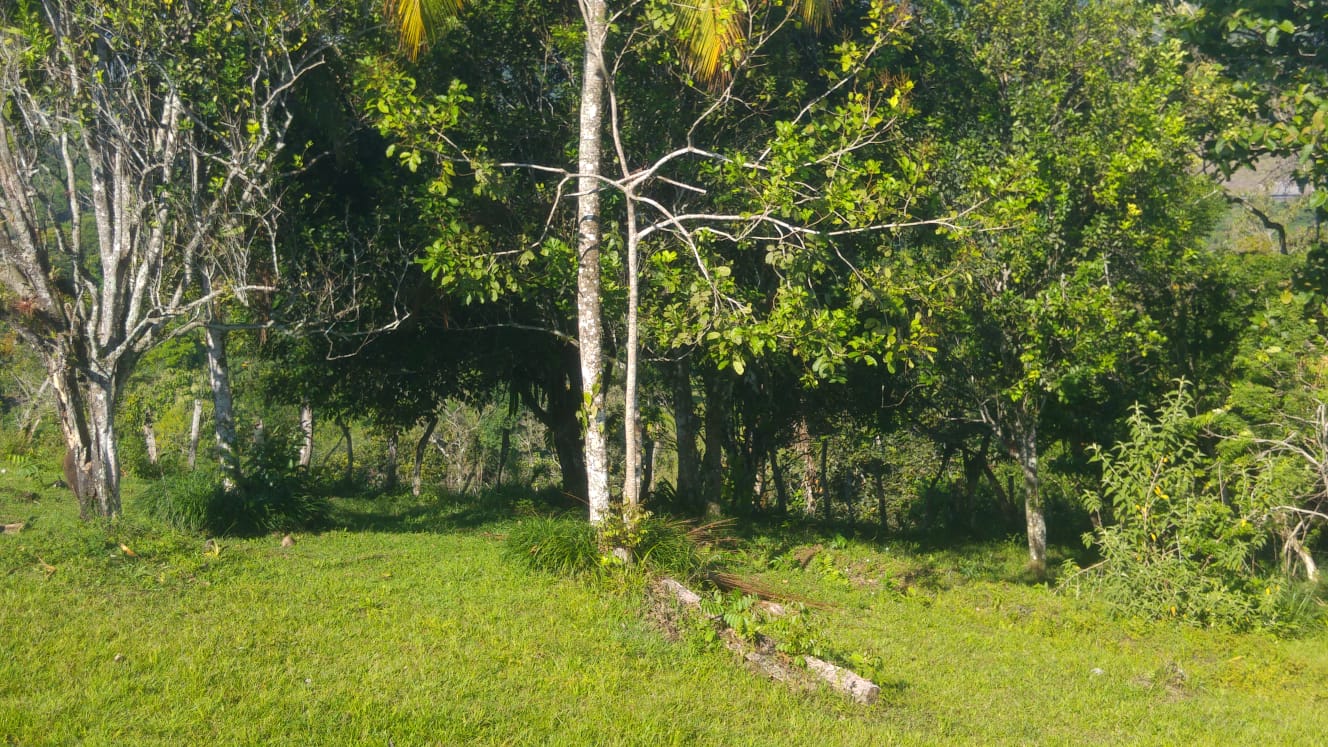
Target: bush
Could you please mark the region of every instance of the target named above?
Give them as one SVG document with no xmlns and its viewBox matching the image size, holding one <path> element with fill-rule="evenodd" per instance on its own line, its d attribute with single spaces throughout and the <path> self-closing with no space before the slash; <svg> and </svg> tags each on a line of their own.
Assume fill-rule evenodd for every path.
<svg viewBox="0 0 1328 747">
<path fill-rule="evenodd" d="M 1102 467 L 1101 495 L 1087 495 L 1090 510 L 1101 509 L 1104 497 L 1110 504 L 1116 522 L 1084 537 L 1101 552 L 1102 561 L 1086 570 L 1068 573 L 1064 586 L 1094 590 L 1124 615 L 1158 618 L 1175 618 L 1201 625 L 1238 629 L 1285 629 L 1303 616 L 1292 608 L 1299 606 L 1283 580 L 1264 570 L 1263 553 L 1270 537 L 1254 492 L 1230 489 L 1235 477 L 1227 471 L 1228 496 L 1224 497 L 1217 460 L 1202 453 L 1197 445 L 1197 422 L 1190 414 L 1191 398 L 1182 385 L 1165 403 L 1154 420 L 1137 407 L 1129 420 L 1130 438 L 1109 451 L 1098 450 L 1095 457 Z"/>
</svg>

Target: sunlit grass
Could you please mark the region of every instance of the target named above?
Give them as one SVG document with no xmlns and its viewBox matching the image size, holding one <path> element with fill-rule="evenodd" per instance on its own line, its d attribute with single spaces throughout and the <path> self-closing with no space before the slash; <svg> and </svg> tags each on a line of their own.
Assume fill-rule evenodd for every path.
<svg viewBox="0 0 1328 747">
<path fill-rule="evenodd" d="M 1328 634 L 1290 641 L 1107 619 L 1098 609 L 1023 580 L 1017 541 L 952 550 L 805 535 L 747 540 L 730 557 L 730 568 L 830 606 L 812 613 L 833 649 L 880 658 L 884 696 L 874 707 L 856 706 L 829 692 L 800 693 L 750 673 L 728 653 L 689 640 L 670 643 L 646 621 L 640 590 L 630 584 L 599 586 L 528 569 L 503 557 L 503 539 L 513 525 L 507 499 L 337 499 L 337 530 L 298 536 L 290 548 L 273 536 L 213 543 L 147 522 L 129 499 L 126 520 L 108 529 L 78 523 L 71 498 L 43 490 L 37 503 L 0 489 L 0 520 L 29 522 L 21 534 L 0 536 L 0 738 L 15 744 L 528 744 L 1227 743 L 1231 742 L 1312 743 L 1328 731 L 1321 684 L 1328 679 Z M 804 568 L 789 556 L 818 541 L 825 548 Z"/>
</svg>

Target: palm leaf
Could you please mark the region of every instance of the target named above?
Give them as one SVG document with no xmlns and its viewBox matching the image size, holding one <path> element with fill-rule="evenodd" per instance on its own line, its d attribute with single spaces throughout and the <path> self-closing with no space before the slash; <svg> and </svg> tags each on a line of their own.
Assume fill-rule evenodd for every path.
<svg viewBox="0 0 1328 747">
<path fill-rule="evenodd" d="M 678 29 L 684 45 L 683 50 L 684 59 L 695 76 L 707 84 L 723 83 L 729 77 L 724 63 L 746 40 L 745 27 L 747 5 L 741 0 L 684 0 L 677 5 L 679 21 Z M 840 0 L 792 0 L 793 11 L 814 30 L 819 31 L 830 23 L 832 13 L 840 4 Z"/>
<path fill-rule="evenodd" d="M 445 20 L 459 15 L 463 8 L 465 0 L 384 0 L 385 14 L 389 22 L 398 31 L 398 45 L 413 61 L 429 44 L 431 35 L 436 32 Z"/>
<path fill-rule="evenodd" d="M 689 0 L 678 5 L 679 27 L 684 43 L 684 56 L 693 73 L 705 83 L 722 82 L 728 76 L 722 64 L 725 57 L 741 44 L 744 37 L 742 24 L 744 17 L 740 4 L 734 0 Z"/>
</svg>

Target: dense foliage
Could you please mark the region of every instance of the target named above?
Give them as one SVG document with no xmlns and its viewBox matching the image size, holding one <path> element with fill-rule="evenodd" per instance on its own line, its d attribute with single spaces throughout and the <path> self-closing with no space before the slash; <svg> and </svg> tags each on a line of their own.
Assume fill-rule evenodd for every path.
<svg viewBox="0 0 1328 747">
<path fill-rule="evenodd" d="M 1295 628 L 1328 544 L 1328 244 L 1324 243 L 1325 5 L 1317 0 L 1274 3 L 1216 0 L 1164 7 L 1132 0 L 972 0 L 675 4 L 395 2 L 129 2 L 4 2 L 0 54 L 0 449 L 27 473 L 60 444 L 73 454 L 65 473 L 88 516 L 118 514 L 120 475 L 153 481 L 146 504 L 156 516 L 195 533 L 251 533 L 319 524 L 327 490 L 472 492 L 517 483 L 553 494 L 562 519 L 530 518 L 512 530 L 513 551 L 538 567 L 572 572 L 624 561 L 682 572 L 698 563 L 681 517 L 732 515 L 740 531 L 769 522 L 948 540 L 1024 536 L 1033 579 L 1057 572 L 1048 559 L 1089 533 L 1072 585 L 1114 601 L 1127 614 L 1237 627 Z"/>
</svg>

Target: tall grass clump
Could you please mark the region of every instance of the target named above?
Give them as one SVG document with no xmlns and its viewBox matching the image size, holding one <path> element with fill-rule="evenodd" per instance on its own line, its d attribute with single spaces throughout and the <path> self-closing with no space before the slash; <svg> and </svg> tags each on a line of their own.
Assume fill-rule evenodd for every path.
<svg viewBox="0 0 1328 747">
<path fill-rule="evenodd" d="M 708 539 L 707 526 L 698 526 L 686 521 L 647 515 L 637 522 L 636 540 L 632 549 L 635 560 L 651 570 L 684 579 L 699 576 L 706 570 L 707 560 L 703 548 Z"/>
<path fill-rule="evenodd" d="M 552 517 L 536 516 L 523 520 L 508 534 L 507 551 L 509 556 L 537 569 L 567 575 L 597 572 L 618 562 L 613 554 L 601 552 L 601 546 L 625 548 L 635 565 L 649 571 L 686 578 L 700 575 L 706 564 L 701 544 L 704 539 L 704 530 L 684 521 L 672 520 L 643 513 L 630 522 L 608 521 L 597 530 L 582 516 L 567 514 Z"/>
<path fill-rule="evenodd" d="M 595 530 L 584 518 L 563 515 L 529 517 L 516 524 L 508 534 L 505 551 L 509 557 L 536 569 L 562 575 L 578 575 L 597 571 L 601 563 Z"/>
<path fill-rule="evenodd" d="M 150 515 L 180 530 L 218 535 L 253 535 L 267 532 L 317 528 L 326 524 L 330 514 L 330 504 L 326 498 L 312 492 L 304 475 L 296 469 L 293 450 L 287 441 L 274 434 L 264 443 L 255 447 L 243 462 L 243 475 L 234 489 L 226 490 L 217 472 L 209 470 L 168 475 L 145 492 L 146 509 Z"/>
<path fill-rule="evenodd" d="M 142 502 L 148 514 L 178 530 L 189 532 L 206 532 L 211 528 L 224 500 L 224 491 L 217 476 L 209 471 L 196 471 L 170 475 L 149 486 L 143 493 Z"/>
</svg>

